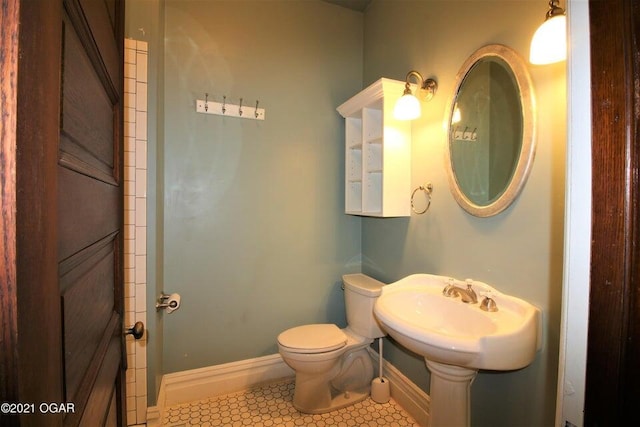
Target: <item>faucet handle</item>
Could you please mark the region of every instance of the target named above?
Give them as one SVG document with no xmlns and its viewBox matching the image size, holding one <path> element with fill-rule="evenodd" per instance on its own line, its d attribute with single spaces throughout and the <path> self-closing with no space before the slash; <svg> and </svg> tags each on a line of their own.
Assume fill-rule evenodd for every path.
<svg viewBox="0 0 640 427">
<path fill-rule="evenodd" d="M 454 283 L 454 279 L 452 278 L 448 278 L 448 280 L 443 282 L 447 283 L 446 284 L 445 288 L 443 289 L 442 294 L 447 297 L 455 297 L 459 294 L 458 293 L 455 288 Z"/>
<path fill-rule="evenodd" d="M 487 292 L 482 292 L 481 294 L 484 298 L 482 302 L 481 301 L 480 309 L 481 309 L 488 312 L 497 312 L 498 308 L 495 301 L 492 299 L 492 295 L 491 291 L 485 291 Z"/>
<path fill-rule="evenodd" d="M 471 279 L 466 279 L 465 281 L 467 285 L 467 289 L 470 295 L 471 294 L 477 301 L 477 296 L 476 292 L 472 289 L 473 280 Z"/>
</svg>

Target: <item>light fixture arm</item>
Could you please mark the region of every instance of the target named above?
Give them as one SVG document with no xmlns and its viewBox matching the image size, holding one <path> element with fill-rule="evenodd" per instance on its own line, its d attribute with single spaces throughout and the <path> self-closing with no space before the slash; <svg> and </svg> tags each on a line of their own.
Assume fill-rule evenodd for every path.
<svg viewBox="0 0 640 427">
<path fill-rule="evenodd" d="M 547 20 L 556 16 L 565 15 L 565 10 L 559 6 L 559 0 L 550 0 L 549 3 L 549 9 L 547 12 L 546 16 L 546 20 Z"/>
<path fill-rule="evenodd" d="M 437 82 L 432 79 L 423 79 L 422 75 L 418 71 L 412 70 L 408 72 L 406 78 L 405 89 L 403 95 L 411 94 L 410 85 L 410 78 L 414 77 L 418 79 L 419 90 L 423 91 L 421 98 L 425 101 L 430 101 L 436 93 L 437 89 Z"/>
</svg>

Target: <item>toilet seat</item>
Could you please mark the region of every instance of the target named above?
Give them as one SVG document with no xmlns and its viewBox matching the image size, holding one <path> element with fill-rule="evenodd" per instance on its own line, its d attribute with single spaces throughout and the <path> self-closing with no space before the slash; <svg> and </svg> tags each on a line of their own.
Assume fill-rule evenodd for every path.
<svg viewBox="0 0 640 427">
<path fill-rule="evenodd" d="M 347 344 L 347 335 L 334 324 L 311 324 L 295 327 L 287 330 L 281 333 L 278 337 L 278 343 L 289 351 L 295 353 L 309 354 L 314 353 L 320 353 L 332 351 L 342 348 Z"/>
</svg>

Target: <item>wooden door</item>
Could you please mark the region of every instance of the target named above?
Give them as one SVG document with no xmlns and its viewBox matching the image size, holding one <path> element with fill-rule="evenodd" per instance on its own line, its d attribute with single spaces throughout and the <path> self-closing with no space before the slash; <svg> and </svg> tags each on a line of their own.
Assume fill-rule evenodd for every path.
<svg viewBox="0 0 640 427">
<path fill-rule="evenodd" d="M 592 104 L 592 171 L 593 175 L 592 238 L 592 251 L 585 407 L 585 426 L 625 425 L 626 421 L 635 418 L 640 399 L 640 228 L 640 135 L 638 123 L 640 115 L 640 3 L 634 0 L 614 0 L 608 1 L 590 0 Z"/>
<path fill-rule="evenodd" d="M 87 425 L 112 424 L 124 411 L 116 409 L 122 405 L 123 378 L 122 374 L 123 252 L 123 207 L 122 128 L 123 59 L 122 18 L 122 2 L 100 0 L 65 0 L 62 24 L 62 52 L 60 132 L 57 173 L 58 272 L 61 303 L 65 400 L 77 404 L 80 410 L 65 417 L 65 424 L 75 425 L 80 421 Z"/>
<path fill-rule="evenodd" d="M 12 282 L 2 288 L 3 319 L 0 364 L 1 400 L 29 404 L 32 414 L 12 415 L 3 414 L 1 425 L 124 425 L 125 358 L 123 352 L 123 178 L 122 155 L 123 34 L 124 2 L 118 0 L 1 0 L 19 9 L 18 44 L 17 81 L 15 145 L 5 153 L 15 159 L 15 180 L 10 188 L 15 201 L 14 216 L 4 233 L 14 244 L 4 263 L 15 268 L 15 273 L 4 276 Z M 3 212 L 7 207 L 11 200 L 3 200 Z"/>
</svg>

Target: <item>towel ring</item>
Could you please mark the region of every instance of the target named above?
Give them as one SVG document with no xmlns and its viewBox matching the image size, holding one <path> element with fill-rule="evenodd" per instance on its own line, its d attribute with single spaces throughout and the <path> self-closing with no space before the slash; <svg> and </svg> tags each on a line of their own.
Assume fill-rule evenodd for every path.
<svg viewBox="0 0 640 427">
<path fill-rule="evenodd" d="M 412 193 L 411 198 L 411 207 L 413 212 L 417 214 L 423 214 L 430 208 L 431 200 L 431 195 L 433 188 L 433 184 L 429 183 L 424 186 L 420 186 L 415 189 Z M 415 209 L 414 202 L 414 197 L 418 191 L 423 191 L 426 197 L 427 201 L 427 205 L 423 210 L 419 211 Z"/>
</svg>

